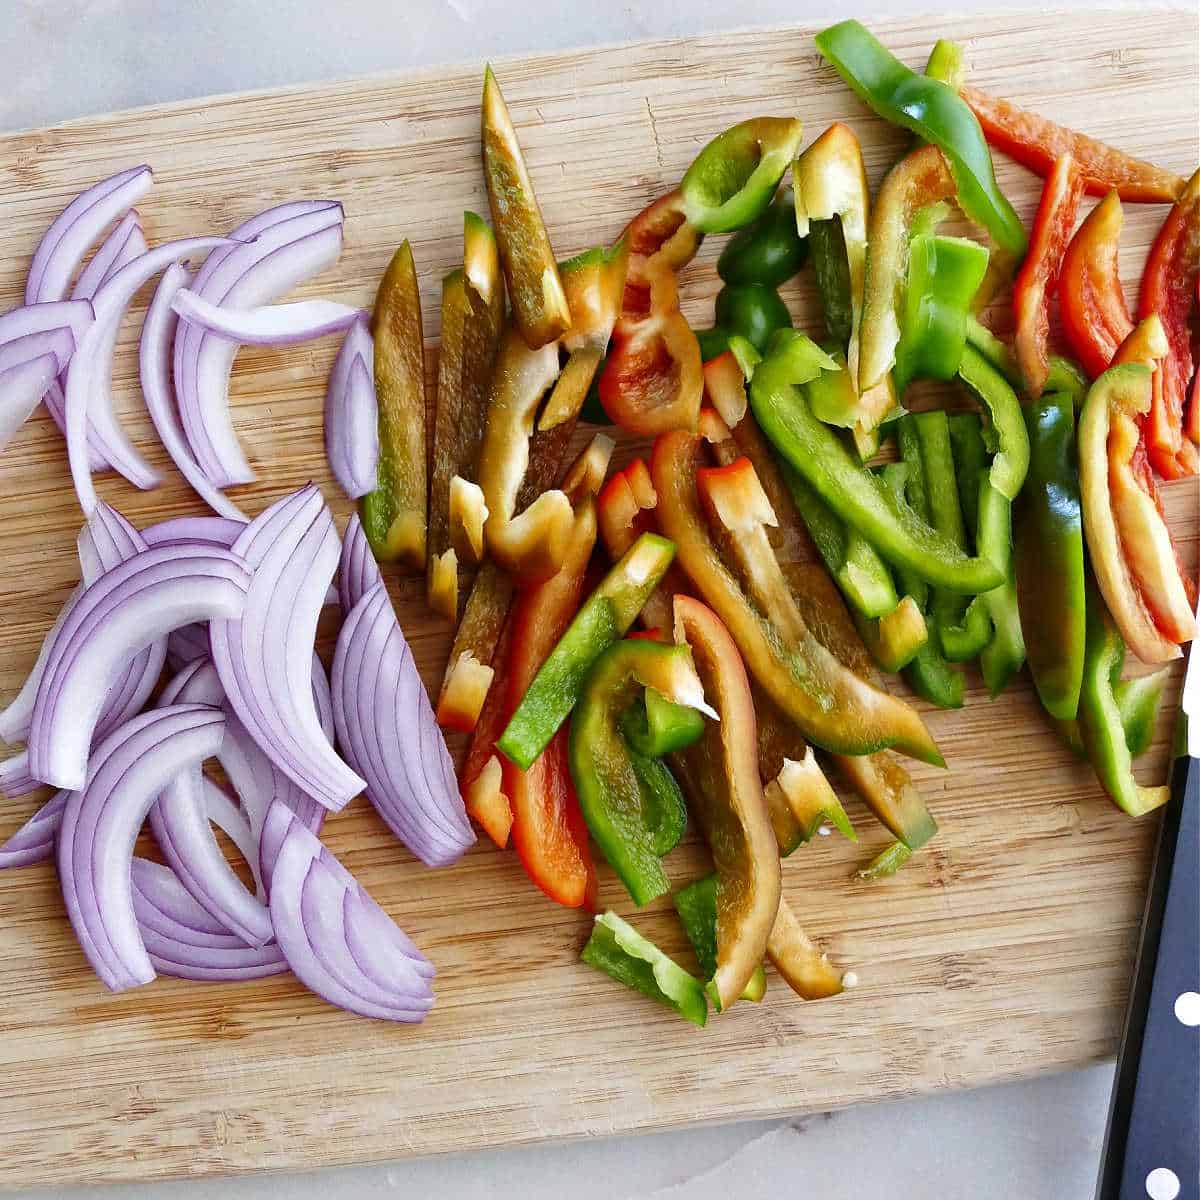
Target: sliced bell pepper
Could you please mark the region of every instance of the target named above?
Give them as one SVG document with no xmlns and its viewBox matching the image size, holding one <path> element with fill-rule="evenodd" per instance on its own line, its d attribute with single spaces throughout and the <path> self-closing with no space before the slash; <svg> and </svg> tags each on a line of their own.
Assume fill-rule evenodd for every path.
<svg viewBox="0 0 1200 1200">
<path fill-rule="evenodd" d="M 726 284 L 717 295 L 715 303 L 715 317 L 717 324 L 731 333 L 743 336 L 761 353 L 765 350 L 776 330 L 791 327 L 791 317 L 786 305 L 774 288 L 760 284 Z"/>
<path fill-rule="evenodd" d="M 1178 198 L 1184 187 L 1184 179 L 1149 163 L 1139 160 L 1099 141 L 1056 124 L 1046 118 L 969 86 L 960 86 L 958 90 L 974 112 L 989 143 L 1044 178 L 1049 178 L 1058 159 L 1068 152 L 1076 160 L 1087 194 L 1102 196 L 1115 189 L 1123 200 L 1131 202 L 1170 202 Z"/>
<path fill-rule="evenodd" d="M 706 364 L 729 349 L 729 332 L 716 326 L 708 329 L 694 331 L 700 351 L 702 363 Z"/>
<path fill-rule="evenodd" d="M 1154 374 L 1152 404 L 1144 428 L 1150 463 L 1162 477 L 1170 479 L 1200 473 L 1200 403 L 1188 321 L 1200 284 L 1200 170 L 1192 178 L 1163 223 L 1150 250 L 1139 291 L 1138 314 L 1143 319 L 1156 313 L 1162 322 L 1170 350 Z M 1185 424 L 1184 410 L 1190 380 L 1192 391 Z"/>
<path fill-rule="evenodd" d="M 713 873 L 675 892 L 671 900 L 696 954 L 702 976 L 710 981 L 716 972 L 718 959 L 717 938 L 717 902 L 719 875 Z M 739 998 L 756 1002 L 760 1001 L 765 993 L 766 985 L 765 971 L 759 964 Z"/>
<path fill-rule="evenodd" d="M 663 762 L 634 753 L 621 733 L 621 719 L 645 688 L 652 688 L 676 702 L 701 703 L 703 692 L 689 651 L 684 647 L 643 640 L 624 639 L 611 644 L 595 660 L 585 676 L 571 716 L 569 747 L 571 773 L 589 831 L 639 907 L 669 890 L 669 882 L 660 860 L 679 840 L 686 818 L 682 797 Z"/>
<path fill-rule="evenodd" d="M 909 664 L 928 640 L 929 632 L 925 616 L 912 596 L 904 595 L 892 610 L 877 618 L 869 618 L 857 612 L 852 614 L 857 628 L 876 665 L 885 672 L 898 673 Z"/>
<path fill-rule="evenodd" d="M 746 671 L 733 639 L 713 611 L 691 597 L 677 596 L 674 601 L 674 635 L 679 646 L 689 646 L 704 690 L 720 718 L 708 724 L 701 740 L 684 753 L 692 810 L 711 849 L 718 876 L 717 903 L 717 965 L 710 990 L 720 1011 L 730 1006 L 743 991 L 763 959 L 781 901 L 781 881 L 778 852 L 758 772 L 754 707 Z"/>
<path fill-rule="evenodd" d="M 1089 760 L 1102 786 L 1119 808 L 1135 818 L 1166 804 L 1170 791 L 1168 787 L 1143 787 L 1133 777 L 1132 756 L 1126 740 L 1121 711 L 1116 698 L 1125 652 L 1125 645 L 1096 587 L 1089 582 L 1087 601 L 1087 637 L 1083 678 L 1078 713 L 1079 732 Z"/>
<path fill-rule="evenodd" d="M 940 149 L 950 163 L 960 205 L 969 218 L 987 229 L 998 245 L 1018 258 L 1025 252 L 1026 240 L 1022 223 L 996 183 L 991 155 L 979 124 L 970 108 L 953 87 L 932 77 L 917 75 L 886 50 L 859 22 L 849 19 L 820 32 L 815 39 L 817 48 L 861 99 L 886 120 L 903 127 Z"/>
<path fill-rule="evenodd" d="M 675 556 L 673 543 L 657 535 L 643 534 L 593 591 L 542 666 L 513 715 L 496 746 L 514 763 L 527 769 L 567 717 L 581 692 L 585 677 L 600 654 L 627 631 Z"/>
<path fill-rule="evenodd" d="M 571 327 L 571 314 L 558 267 L 511 117 L 490 64 L 485 70 L 482 100 L 481 137 L 484 173 L 491 213 L 515 322 L 528 346 L 535 350 L 556 340 Z"/>
<path fill-rule="evenodd" d="M 448 499 L 448 522 L 450 543 L 459 560 L 465 563 L 477 563 L 483 560 L 485 549 L 485 527 L 488 513 L 482 490 L 477 483 L 471 482 L 456 474 L 450 481 Z"/>
<path fill-rule="evenodd" d="M 684 211 L 689 221 L 704 233 L 725 233 L 746 228 L 767 212 L 780 180 L 798 150 L 803 127 L 798 119 L 764 117 L 744 121 L 723 132 L 707 144 L 684 174 L 680 187 Z"/>
<path fill-rule="evenodd" d="M 362 525 L 377 559 L 398 562 L 416 571 L 423 571 L 426 563 L 426 409 L 423 341 L 419 291 L 411 247 L 407 239 L 396 251 L 379 285 L 372 323 L 375 347 L 374 370 L 379 413 L 378 424 L 380 446 L 377 487 L 361 499 Z"/>
<path fill-rule="evenodd" d="M 603 347 L 607 345 L 616 321 L 621 314 L 631 253 L 631 242 L 628 235 L 624 235 L 611 247 L 595 247 L 560 264 L 559 268 L 571 316 L 571 327 L 560 339 L 565 350 L 571 352 L 590 347 Z"/>
<path fill-rule="evenodd" d="M 986 559 L 968 556 L 909 510 L 895 506 L 883 485 L 871 472 L 858 465 L 834 432 L 813 417 L 802 387 L 828 359 L 805 337 L 796 333 L 773 351 L 756 370 L 750 389 L 751 407 L 761 428 L 783 459 L 801 474 L 833 510 L 872 544 L 882 557 L 939 587 L 973 595 L 1003 583 L 1003 574 Z"/>
<path fill-rule="evenodd" d="M 715 408 L 727 428 L 739 423 L 746 414 L 747 400 L 744 374 L 732 350 L 728 349 L 703 364 L 705 400 L 710 407 L 701 409 L 700 421 Z M 705 436 L 703 426 L 700 435 Z"/>
<path fill-rule="evenodd" d="M 633 218 L 621 236 L 629 242 L 630 258 L 621 314 L 624 318 L 646 316 L 654 309 L 656 290 L 672 291 L 674 274 L 693 259 L 705 235 L 686 216 L 681 190 L 677 189 L 654 201 Z"/>
<path fill-rule="evenodd" d="M 1152 743 L 1165 686 L 1171 669 L 1164 667 L 1149 674 L 1121 680 L 1113 687 L 1113 694 L 1120 717 L 1127 747 L 1131 758 L 1137 758 L 1146 752 Z M 1087 759 L 1087 751 L 1084 745 L 1077 720 L 1056 722 L 1057 728 L 1072 751 L 1083 759 Z"/>
<path fill-rule="evenodd" d="M 582 961 L 602 971 L 618 981 L 675 1011 L 693 1024 L 702 1026 L 706 1024 L 708 1007 L 704 984 L 686 971 L 615 913 L 608 912 L 596 917 L 591 935 L 581 954 Z"/>
<path fill-rule="evenodd" d="M 1033 398 L 1040 396 L 1045 387 L 1049 370 L 1049 303 L 1056 286 L 1066 247 L 1072 235 L 1085 182 L 1070 151 L 1057 158 L 1044 184 L 1034 222 L 1031 245 L 1015 280 L 1013 305 L 1016 324 L 1015 347 L 1026 393 Z"/>
<path fill-rule="evenodd" d="M 807 259 L 807 242 L 796 230 L 794 198 L 790 192 L 780 192 L 760 218 L 734 235 L 723 249 L 717 263 L 718 275 L 726 285 L 757 285 L 776 288 L 797 275 Z"/>
<path fill-rule="evenodd" d="M 991 484 L 1002 496 L 1011 501 L 1018 495 L 1028 471 L 1030 454 L 1029 437 L 1018 397 L 1003 375 L 974 346 L 966 346 L 963 352 L 958 374 L 960 379 L 989 415 L 990 427 L 987 435 L 994 445 L 995 453 L 988 474 Z"/>
<path fill-rule="evenodd" d="M 1014 390 L 1023 387 L 1023 379 L 1015 356 L 1005 343 L 976 319 L 970 318 L 967 323 L 967 341 L 969 346 L 977 351 L 989 365 L 1002 374 Z M 1051 353 L 1048 360 L 1048 374 L 1043 391 L 1069 394 L 1078 408 L 1088 388 L 1088 378 L 1073 361 Z"/>
<path fill-rule="evenodd" d="M 842 975 L 833 968 L 826 955 L 819 950 L 804 930 L 787 901 L 782 900 L 767 944 L 767 955 L 775 968 L 797 995 L 806 1000 L 817 1000 L 831 997 L 843 991 Z"/>
<path fill-rule="evenodd" d="M 1014 510 L 1014 552 L 1019 610 L 1031 673 L 1042 705 L 1053 718 L 1072 719 L 1078 710 L 1086 631 L 1083 541 L 1073 399 L 1064 393 L 1046 393 L 1025 410 L 1031 446 L 1030 472 Z"/>
<path fill-rule="evenodd" d="M 1110 192 L 1088 215 L 1073 236 L 1063 257 L 1058 289 L 1060 311 L 1065 337 L 1088 376 L 1095 379 L 1108 368 L 1117 349 L 1133 328 L 1118 272 L 1118 244 L 1123 221 L 1121 204 L 1116 192 Z"/>
<path fill-rule="evenodd" d="M 659 758 L 690 745 L 704 734 L 704 720 L 702 714 L 694 708 L 672 702 L 651 687 L 646 689 L 643 699 L 629 708 L 622 719 L 621 730 L 631 749 L 646 757 Z M 662 630 L 632 632 L 629 638 L 662 641 L 666 636 Z"/>
<path fill-rule="evenodd" d="M 1192 640 L 1196 631 L 1193 607 L 1141 442 L 1138 419 L 1149 410 L 1151 399 L 1151 369 L 1132 362 L 1110 368 L 1090 389 L 1079 420 L 1079 468 L 1084 530 L 1098 587 L 1129 649 L 1146 663 L 1167 662 L 1181 654 L 1180 644 Z"/>
<path fill-rule="evenodd" d="M 949 39 L 939 39 L 931 50 L 924 73 L 927 77 L 939 80 L 960 92 L 966 73 L 962 49 L 960 45 Z"/>
</svg>

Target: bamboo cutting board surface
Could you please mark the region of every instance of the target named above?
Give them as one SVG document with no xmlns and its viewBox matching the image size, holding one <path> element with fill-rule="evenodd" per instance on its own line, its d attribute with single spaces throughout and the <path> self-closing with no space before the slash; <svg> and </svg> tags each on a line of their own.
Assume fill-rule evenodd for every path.
<svg viewBox="0 0 1200 1200">
<path fill-rule="evenodd" d="M 700 1031 L 577 962 L 588 921 L 541 898 L 512 856 L 481 842 L 453 869 L 423 870 L 360 801 L 327 825 L 329 844 L 438 965 L 437 1006 L 421 1028 L 390 1027 L 337 1013 L 289 978 L 209 988 L 166 980 L 116 998 L 103 992 L 74 944 L 50 864 L 0 876 L 0 1187 L 308 1167 L 819 1109 L 1072 1067 L 1113 1053 L 1156 823 L 1123 818 L 1049 730 L 1024 677 L 992 704 L 974 674 L 965 710 L 927 713 L 951 770 L 914 768 L 942 830 L 897 878 L 871 886 L 848 881 L 852 867 L 884 844 L 884 832 L 851 800 L 861 844 L 820 838 L 785 863 L 785 894 L 838 963 L 859 973 L 861 986 L 835 1001 L 804 1005 L 774 975 L 763 1005 L 741 1004 Z M 422 275 L 429 370 L 435 365 L 440 275 L 460 263 L 462 209 L 486 210 L 477 153 L 480 64 L 459 68 L 174 105 L 0 138 L 0 306 L 18 304 L 35 239 L 68 198 L 96 179 L 140 160 L 154 165 L 157 184 L 140 207 L 151 241 L 226 228 L 266 205 L 300 197 L 337 197 L 347 206 L 345 254 L 306 291 L 365 305 L 394 246 L 410 237 Z M 657 42 L 502 63 L 499 70 L 559 256 L 614 238 L 631 215 L 673 184 L 708 137 L 745 116 L 798 113 L 811 137 L 839 118 L 860 133 L 874 183 L 903 143 L 820 64 L 807 29 Z M 965 42 L 972 81 L 1188 174 L 1197 162 L 1197 14 L 1129 12 L 881 22 L 876 31 L 916 67 L 939 34 Z M 0 455 L 0 699 L 13 695 L 76 575 L 72 548 L 79 521 L 60 438 L 43 412 Z M 260 478 L 237 496 L 251 512 L 313 477 L 343 522 L 350 511 L 324 465 L 319 403 L 334 347 L 329 340 L 288 351 L 243 351 L 234 370 L 235 421 Z M 155 442 L 137 394 L 130 319 L 115 378 L 121 414 L 167 482 L 150 494 L 104 479 L 100 491 L 139 525 L 199 508 Z M 441 678 L 449 631 L 425 612 L 416 582 L 392 580 L 400 618 L 429 684 Z M 1131 295 L 1163 207 L 1127 205 L 1121 269 Z M 1164 489 L 1187 568 L 1197 566 L 1195 480 Z M 710 325 L 716 238 L 682 280 L 688 316 Z M 667 903 L 638 915 L 639 928 L 687 961 L 684 940 Z M 1138 767 L 1145 781 L 1162 779 L 1180 672 L 1176 671 L 1157 742 Z M 1036 204 L 1038 181 L 1001 158 L 1000 181 L 1027 220 Z M 679 883 L 708 869 L 692 837 L 668 863 Z M 0 800 L 0 841 L 27 817 L 33 804 Z M 800 319 L 815 319 L 809 279 L 787 292 Z M 602 903 L 630 912 L 612 873 L 602 869 Z"/>
</svg>

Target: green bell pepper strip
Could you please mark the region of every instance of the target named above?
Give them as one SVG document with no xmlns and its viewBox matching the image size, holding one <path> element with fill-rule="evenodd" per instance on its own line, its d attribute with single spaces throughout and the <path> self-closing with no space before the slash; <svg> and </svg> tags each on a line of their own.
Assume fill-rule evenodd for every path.
<svg viewBox="0 0 1200 1200">
<path fill-rule="evenodd" d="M 604 972 L 619 982 L 672 1009 L 695 1025 L 704 1026 L 707 1020 L 708 1004 L 703 984 L 612 911 L 596 916 L 592 933 L 581 954 L 582 961 Z"/>
<path fill-rule="evenodd" d="M 758 284 L 727 285 L 717 295 L 715 303 L 715 318 L 717 325 L 733 334 L 742 335 L 759 353 L 764 352 L 776 330 L 791 328 L 791 314 L 774 288 Z"/>
<path fill-rule="evenodd" d="M 848 20 L 827 28 L 814 38 L 818 49 L 856 93 L 878 115 L 913 132 L 922 139 L 938 146 L 951 166 L 960 205 L 967 217 L 986 228 L 1001 248 L 1018 257 L 1025 253 L 1027 238 L 1022 222 L 997 185 L 990 151 L 981 128 L 969 106 L 952 86 L 937 79 L 917 74 L 900 62 L 858 21 Z"/>
<path fill-rule="evenodd" d="M 695 335 L 699 344 L 702 362 L 707 362 L 717 357 L 729 348 L 730 333 L 717 325 L 709 329 L 695 331 Z"/>
<path fill-rule="evenodd" d="M 1145 787 L 1138 784 L 1133 776 L 1132 759 L 1116 694 L 1125 655 L 1125 645 L 1094 582 L 1089 575 L 1086 593 L 1086 645 L 1078 710 L 1079 732 L 1089 760 L 1102 786 L 1116 805 L 1131 816 L 1141 816 L 1166 803 L 1171 790 L 1166 786 Z"/>
<path fill-rule="evenodd" d="M 841 218 L 835 217 L 829 220 L 815 220 L 808 223 L 808 240 L 815 281 L 821 299 L 827 336 L 843 346 L 848 345 L 854 325 L 850 270 Z"/>
<path fill-rule="evenodd" d="M 762 359 L 762 354 L 747 338 L 737 333 L 730 333 L 728 340 L 728 348 L 733 355 L 746 382 L 752 379 L 755 370 Z"/>
<path fill-rule="evenodd" d="M 762 217 L 733 235 L 720 254 L 717 264 L 717 272 L 724 284 L 731 285 L 756 284 L 775 289 L 796 275 L 804 265 L 808 252 L 806 239 L 802 238 L 796 229 L 794 200 L 790 190 L 778 194 Z"/>
<path fill-rule="evenodd" d="M 972 412 L 957 412 L 949 414 L 949 432 L 959 491 L 959 499 L 965 527 L 969 531 L 978 529 L 979 487 L 988 469 L 987 452 L 979 414 Z"/>
<path fill-rule="evenodd" d="M 902 308 L 901 331 L 893 374 L 897 391 L 901 396 L 911 381 L 918 378 L 949 380 L 958 372 L 966 342 L 966 322 L 972 300 L 987 270 L 988 252 L 984 247 L 968 239 L 922 234 L 913 238 L 909 248 L 907 284 Z"/>
<path fill-rule="evenodd" d="M 1170 674 L 1170 668 L 1162 668 L 1149 674 L 1122 680 L 1112 689 L 1120 715 L 1127 747 L 1132 758 L 1137 758 L 1148 750 L 1152 742 L 1166 682 Z M 1077 719 L 1055 722 L 1056 727 L 1073 752 L 1083 759 L 1087 758 Z"/>
<path fill-rule="evenodd" d="M 672 900 L 685 932 L 695 951 L 701 974 L 706 980 L 711 980 L 716 972 L 718 963 L 717 938 L 717 899 L 719 876 L 715 872 L 675 892 Z M 756 1002 L 761 1000 L 766 988 L 765 970 L 760 966 L 755 972 L 740 998 Z"/>
<path fill-rule="evenodd" d="M 883 558 L 940 588 L 972 595 L 1003 583 L 1003 573 L 988 560 L 968 555 L 906 507 L 895 505 L 878 478 L 856 463 L 835 433 L 813 416 L 803 389 L 796 385 L 811 379 L 814 354 L 829 361 L 806 336 L 792 332 L 758 368 L 750 385 L 750 403 L 759 424 L 782 458 L 800 473 L 834 511 L 871 543 Z"/>
<path fill-rule="evenodd" d="M 627 631 L 673 560 L 675 551 L 671 542 L 654 534 L 643 534 L 615 565 L 585 603 L 538 672 L 496 745 L 511 761 L 527 771 L 571 711 L 581 693 L 585 677 L 598 657 Z"/>
<path fill-rule="evenodd" d="M 620 730 L 622 716 L 647 687 L 666 688 L 699 700 L 703 691 L 687 648 L 653 641 L 625 639 L 608 647 L 596 660 L 587 675 L 572 713 L 568 753 L 572 778 L 589 831 L 639 907 L 670 889 L 660 858 L 678 843 L 686 823 L 686 810 L 680 789 L 663 762 L 631 751 Z"/>
<path fill-rule="evenodd" d="M 895 841 L 881 851 L 866 864 L 854 873 L 855 878 L 863 882 L 873 882 L 893 876 L 911 858 L 913 850 L 901 841 Z"/>
<path fill-rule="evenodd" d="M 720 134 L 705 146 L 682 177 L 680 188 L 685 216 L 702 233 L 724 233 L 739 230 L 753 223 L 766 213 L 782 176 L 798 150 L 802 135 L 802 125 L 798 119 L 765 117 L 744 121 Z"/>
<path fill-rule="evenodd" d="M 958 91 L 965 80 L 966 73 L 962 47 L 950 39 L 939 39 L 931 50 L 924 73 L 927 77 L 938 80 Z"/>
<path fill-rule="evenodd" d="M 985 356 L 969 344 L 963 351 L 958 373 L 960 379 L 988 413 L 990 425 L 985 434 L 985 442 L 991 439 L 995 453 L 989 473 L 991 484 L 1008 500 L 1013 501 L 1021 489 L 1029 469 L 1030 441 L 1023 411 L 1017 395 L 1003 374 L 990 363 Z"/>
<path fill-rule="evenodd" d="M 1014 509 L 1014 556 L 1018 604 L 1031 673 L 1043 707 L 1053 717 L 1066 721 L 1076 716 L 1083 672 L 1086 630 L 1083 533 L 1075 441 L 1074 403 L 1070 395 L 1050 392 L 1029 405 L 1025 413 L 1031 446 L 1030 471 Z"/>
<path fill-rule="evenodd" d="M 1021 389 L 1023 382 L 1015 356 L 1006 344 L 973 316 L 966 323 L 967 342 L 993 367 L 1002 374 L 1013 389 Z M 1044 391 L 1070 394 L 1076 409 L 1081 406 L 1089 386 L 1089 381 L 1081 369 L 1068 359 L 1052 354 L 1049 359 L 1049 373 Z"/>
<path fill-rule="evenodd" d="M 670 701 L 653 688 L 647 688 L 642 699 L 630 707 L 622 719 L 621 729 L 632 751 L 650 758 L 657 758 L 687 747 L 699 739 L 704 731 L 704 718 L 696 709 Z"/>
<path fill-rule="evenodd" d="M 810 405 L 815 416 L 827 424 L 850 429 L 855 425 L 858 396 L 854 382 L 849 372 L 843 351 L 831 342 L 821 346 L 840 369 L 824 371 L 808 385 L 807 392 Z"/>
</svg>

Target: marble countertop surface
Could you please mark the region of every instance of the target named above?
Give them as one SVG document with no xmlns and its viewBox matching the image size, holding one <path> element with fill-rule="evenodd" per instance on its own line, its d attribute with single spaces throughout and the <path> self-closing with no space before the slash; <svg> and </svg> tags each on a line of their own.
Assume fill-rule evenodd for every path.
<svg viewBox="0 0 1200 1200">
<path fill-rule="evenodd" d="M 815 1116 L 520 1150 L 457 1156 L 305 1174 L 33 1193 L 68 1200 L 249 1200 L 253 1197 L 365 1200 L 393 1196 L 467 1200 L 511 1196 L 542 1200 L 570 1195 L 571 1200 L 722 1200 L 733 1195 L 822 1200 L 888 1196 L 892 1200 L 925 1200 L 935 1194 L 979 1200 L 1081 1200 L 1092 1195 L 1112 1074 L 1111 1065 L 966 1093 L 939 1095 Z M 0 28 L 0 128 L 13 131 L 94 113 L 217 93 L 568 47 L 705 32 L 738 26 L 796 23 L 849 15 L 845 5 L 817 0 L 628 0 L 596 5 L 542 0 L 534 23 L 527 7 L 476 0 L 360 0 L 340 5 L 306 0 L 7 0 Z M 865 0 L 858 14 L 935 11 L 940 0 Z M 958 0 L 955 9 L 1034 7 Z"/>
</svg>

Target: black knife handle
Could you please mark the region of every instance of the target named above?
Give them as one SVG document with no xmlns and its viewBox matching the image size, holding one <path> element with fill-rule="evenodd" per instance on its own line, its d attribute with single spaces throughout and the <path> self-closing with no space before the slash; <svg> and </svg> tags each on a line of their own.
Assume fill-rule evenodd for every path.
<svg viewBox="0 0 1200 1200">
<path fill-rule="evenodd" d="M 1164 810 L 1159 846 L 1151 882 L 1110 1109 L 1097 1200 L 1196 1200 L 1200 1195 L 1200 1026 L 1193 1024 L 1200 991 L 1200 761 L 1184 755 L 1173 764 L 1170 800 Z"/>
</svg>

